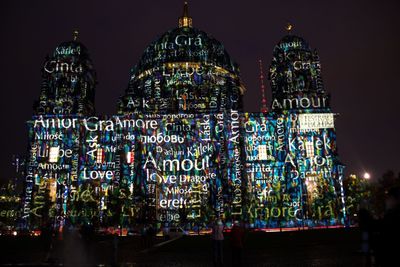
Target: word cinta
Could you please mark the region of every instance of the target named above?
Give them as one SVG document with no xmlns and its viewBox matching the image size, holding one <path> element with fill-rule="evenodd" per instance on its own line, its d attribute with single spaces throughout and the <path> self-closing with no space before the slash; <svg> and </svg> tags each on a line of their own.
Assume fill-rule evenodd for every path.
<svg viewBox="0 0 400 267">
<path fill-rule="evenodd" d="M 44 66 L 44 70 L 48 73 L 58 72 L 82 73 L 83 69 L 83 68 L 81 64 L 77 65 L 76 66 L 74 62 L 71 63 L 63 62 L 53 60 L 51 61 L 47 61 Z"/>
</svg>

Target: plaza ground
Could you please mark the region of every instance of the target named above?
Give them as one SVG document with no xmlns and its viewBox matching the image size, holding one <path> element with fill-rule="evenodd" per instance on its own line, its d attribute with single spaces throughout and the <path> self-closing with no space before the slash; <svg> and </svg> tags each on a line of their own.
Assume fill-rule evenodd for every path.
<svg viewBox="0 0 400 267">
<path fill-rule="evenodd" d="M 112 266 L 115 249 L 118 243 L 117 257 L 119 266 L 212 266 L 212 243 L 209 235 L 205 236 L 184 236 L 166 243 L 161 239 L 155 239 L 155 247 L 148 249 L 144 249 L 140 237 L 119 237 L 118 241 L 111 236 L 100 236 L 95 238 L 89 247 L 85 247 L 82 241 L 77 241 L 68 247 L 62 246 L 61 241 L 55 241 L 53 250 L 48 261 L 44 261 L 46 253 L 43 242 L 38 237 L 0 237 L 1 250 L 0 255 L 0 265 L 11 265 L 29 266 L 37 265 L 48 266 Z M 363 266 L 363 256 L 359 251 L 361 247 L 361 232 L 356 228 L 352 228 L 342 229 L 326 229 L 285 232 L 251 232 L 246 235 L 245 245 L 243 256 L 243 266 Z M 228 233 L 224 243 L 224 266 L 231 266 L 231 252 Z"/>
</svg>

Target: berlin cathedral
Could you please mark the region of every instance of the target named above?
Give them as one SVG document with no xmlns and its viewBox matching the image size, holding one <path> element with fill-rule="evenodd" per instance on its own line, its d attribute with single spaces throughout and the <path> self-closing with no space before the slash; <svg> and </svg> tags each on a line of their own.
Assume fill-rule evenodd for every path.
<svg viewBox="0 0 400 267">
<path fill-rule="evenodd" d="M 303 38 L 288 33 L 274 47 L 268 73 L 269 87 L 272 91 L 271 105 L 267 109 L 265 98 L 261 98 L 262 112 L 250 113 L 243 111 L 243 99 L 246 89 L 241 80 L 239 67 L 219 41 L 193 26 L 185 3 L 183 15 L 179 19 L 178 27 L 168 31 L 146 47 L 139 61 L 131 70 L 129 82 L 121 97 L 116 99 L 117 115 L 95 116 L 95 101 L 96 73 L 87 48 L 79 41 L 77 31 L 72 41 L 61 43 L 45 61 L 42 68 L 42 81 L 38 100 L 34 103 L 32 119 L 28 121 L 29 140 L 24 183 L 22 218 L 27 227 L 34 229 L 50 222 L 56 228 L 67 223 L 89 223 L 99 227 L 119 226 L 127 228 L 142 224 L 174 225 L 187 229 L 206 229 L 211 221 L 220 217 L 228 228 L 238 219 L 254 229 L 275 228 L 332 226 L 343 225 L 346 217 L 342 179 L 344 168 L 338 157 L 334 124 L 335 116 L 330 107 L 330 97 L 324 87 L 319 56 Z"/>
</svg>

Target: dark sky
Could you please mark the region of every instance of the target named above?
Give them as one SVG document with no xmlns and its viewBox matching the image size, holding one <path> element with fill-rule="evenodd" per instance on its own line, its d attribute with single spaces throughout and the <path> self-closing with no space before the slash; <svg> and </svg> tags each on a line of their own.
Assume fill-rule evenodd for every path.
<svg viewBox="0 0 400 267">
<path fill-rule="evenodd" d="M 347 166 L 347 173 L 370 171 L 375 179 L 388 169 L 399 172 L 400 156 L 400 106 L 399 69 L 400 61 L 399 0 L 369 1 L 261 1 L 250 0 L 238 1 L 195 0 L 189 2 L 189 12 L 193 19 L 194 26 L 207 32 L 223 43 L 233 59 L 240 64 L 242 77 L 247 88 L 245 111 L 258 111 L 260 103 L 258 59 L 262 59 L 266 68 L 270 62 L 274 45 L 285 35 L 285 22 L 290 21 L 295 25 L 293 33 L 303 37 L 319 52 L 325 88 L 331 93 L 333 111 L 341 114 L 336 122 L 338 147 L 341 159 Z M 96 91 L 96 108 L 98 114 L 115 114 L 117 97 L 124 92 L 128 82 L 130 69 L 138 60 L 147 45 L 166 31 L 177 26 L 177 18 L 182 14 L 182 0 L 122 1 L 84 1 L 80 0 L 58 1 L 0 1 L 1 53 L 1 125 L 0 138 L 2 151 L 1 160 L 0 179 L 5 180 L 11 176 L 11 155 L 25 153 L 28 139 L 25 123 L 32 114 L 32 105 L 39 95 L 41 80 L 41 70 L 46 54 L 50 54 L 60 42 L 71 40 L 73 29 L 78 28 L 80 32 L 80 39 L 89 50 L 98 75 L 98 85 Z"/>
</svg>

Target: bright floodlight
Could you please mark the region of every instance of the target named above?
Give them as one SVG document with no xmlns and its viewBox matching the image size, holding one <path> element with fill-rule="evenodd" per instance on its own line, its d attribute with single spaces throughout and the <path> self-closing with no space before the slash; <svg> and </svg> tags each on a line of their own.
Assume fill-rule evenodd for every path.
<svg viewBox="0 0 400 267">
<path fill-rule="evenodd" d="M 364 179 L 370 179 L 370 174 L 367 172 L 365 172 L 363 176 Z"/>
</svg>

